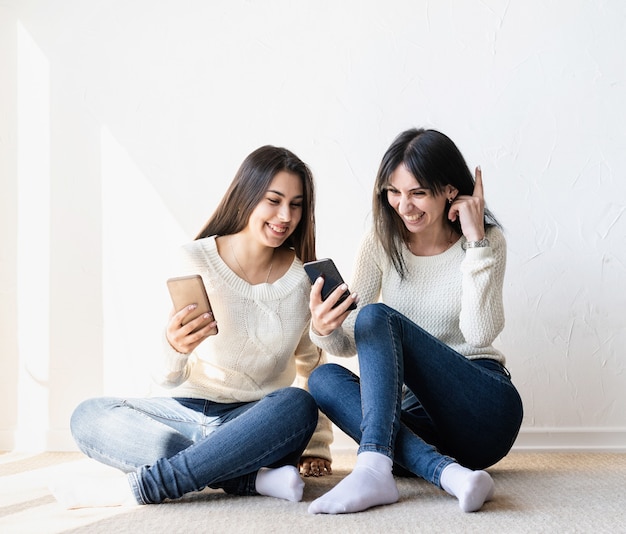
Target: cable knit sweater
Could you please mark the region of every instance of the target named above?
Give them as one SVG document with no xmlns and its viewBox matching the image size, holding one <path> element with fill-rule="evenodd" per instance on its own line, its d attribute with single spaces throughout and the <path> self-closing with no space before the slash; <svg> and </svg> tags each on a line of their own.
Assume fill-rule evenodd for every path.
<svg viewBox="0 0 626 534">
<path fill-rule="evenodd" d="M 278 280 L 271 284 L 251 285 L 237 276 L 219 256 L 214 236 L 194 241 L 182 247 L 182 274 L 201 274 L 219 327 L 219 333 L 208 338 L 191 354 L 182 354 L 173 349 L 164 335 L 164 356 L 162 368 L 158 370 L 154 378 L 160 386 L 170 389 L 171 396 L 199 398 L 226 403 L 257 401 L 274 390 L 292 385 L 306 388 L 308 377 L 315 367 L 324 362 L 323 354 L 311 341 L 309 335 L 310 314 L 309 307 L 310 282 L 299 259 L 295 258 L 288 271 Z M 331 459 L 329 448 L 332 438 L 331 423 L 320 413 L 320 421 L 304 455 Z"/>
<path fill-rule="evenodd" d="M 311 332 L 311 337 L 316 344 L 330 354 L 338 356 L 353 356 L 356 352 L 354 337 L 354 324 L 359 309 L 369 303 L 381 301 L 398 311 L 459 353 L 470 359 L 489 358 L 504 363 L 506 358 L 491 345 L 504 327 L 502 291 L 506 260 L 506 245 L 504 237 L 497 227 L 489 227 L 486 233 L 490 247 L 462 249 L 465 238 L 461 238 L 445 252 L 434 256 L 414 256 L 405 246 L 402 253 L 407 266 L 405 278 L 401 279 L 372 231 L 364 237 L 356 261 L 354 275 L 350 290 L 359 294 L 358 308 L 350 314 L 341 327 L 325 337 Z"/>
</svg>

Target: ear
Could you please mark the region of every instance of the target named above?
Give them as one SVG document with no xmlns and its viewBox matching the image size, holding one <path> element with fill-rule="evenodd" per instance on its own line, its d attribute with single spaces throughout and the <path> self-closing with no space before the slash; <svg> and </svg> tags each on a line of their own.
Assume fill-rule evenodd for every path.
<svg viewBox="0 0 626 534">
<path fill-rule="evenodd" d="M 458 189 L 450 184 L 449 184 L 445 186 L 444 191 L 446 197 L 450 203 L 457 197 L 459 192 Z"/>
</svg>

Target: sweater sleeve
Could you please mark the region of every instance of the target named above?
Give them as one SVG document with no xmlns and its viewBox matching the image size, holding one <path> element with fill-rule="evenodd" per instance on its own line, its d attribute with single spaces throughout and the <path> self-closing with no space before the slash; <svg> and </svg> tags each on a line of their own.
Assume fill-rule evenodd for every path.
<svg viewBox="0 0 626 534">
<path fill-rule="evenodd" d="M 466 342 L 476 347 L 489 347 L 504 327 L 504 313 L 502 293 L 506 262 L 506 243 L 504 237 L 498 228 L 493 227 L 488 230 L 487 237 L 490 243 L 490 247 L 473 248 L 467 249 L 465 258 L 461 265 L 462 279 L 462 298 L 459 324 Z"/>
<path fill-rule="evenodd" d="M 189 377 L 194 362 L 196 359 L 195 353 L 185 354 L 180 353 L 172 347 L 167 339 L 166 333 L 164 328 L 162 339 L 162 357 L 159 365 L 155 367 L 152 376 L 153 381 L 159 386 L 168 389 L 176 387 L 184 383 Z M 198 258 L 198 252 L 192 252 L 197 248 L 195 242 L 182 246 L 178 251 L 178 255 L 179 275 L 197 274 L 202 271 L 203 266 Z"/>
<path fill-rule="evenodd" d="M 356 347 L 354 337 L 354 325 L 360 308 L 379 300 L 381 290 L 383 269 L 381 265 L 382 257 L 372 231 L 363 237 L 355 262 L 353 280 L 349 287 L 350 291 L 358 294 L 358 299 L 357 309 L 352 311 L 341 326 L 326 336 L 320 336 L 311 329 L 311 337 L 315 344 L 330 354 L 341 357 L 348 357 L 356 355 Z"/>
<path fill-rule="evenodd" d="M 326 362 L 325 355 L 323 351 L 314 345 L 309 336 L 307 327 L 295 352 L 296 364 L 296 376 L 295 385 L 308 391 L 308 379 L 313 370 Z M 332 462 L 332 457 L 330 451 L 330 445 L 333 440 L 332 426 L 330 421 L 320 410 L 318 413 L 318 422 L 313 435 L 302 456 L 322 458 Z"/>
<path fill-rule="evenodd" d="M 195 358 L 194 353 L 186 354 L 179 353 L 170 345 L 164 330 L 162 338 L 163 355 L 160 364 L 155 367 L 152 376 L 153 381 L 159 386 L 168 389 L 174 388 L 182 384 L 189 378 L 191 367 Z"/>
</svg>

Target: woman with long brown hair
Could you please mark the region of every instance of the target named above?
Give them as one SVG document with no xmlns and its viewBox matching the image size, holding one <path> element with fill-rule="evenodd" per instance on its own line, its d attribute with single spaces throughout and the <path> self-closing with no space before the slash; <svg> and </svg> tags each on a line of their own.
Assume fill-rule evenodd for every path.
<svg viewBox="0 0 626 534">
<path fill-rule="evenodd" d="M 322 362 L 321 351 L 309 341 L 309 283 L 302 264 L 315 258 L 314 180 L 307 166 L 288 149 L 264 145 L 247 156 L 216 210 L 195 240 L 182 248 L 181 274 L 201 274 L 213 310 L 187 322 L 186 317 L 194 312 L 195 303 L 171 313 L 164 337 L 164 355 L 157 382 L 171 391 L 168 397 L 134 399 L 100 398 L 86 400 L 77 407 L 71 419 L 71 431 L 80 449 L 90 457 L 128 473 L 118 479 L 72 481 L 53 488 L 54 495 L 68 508 L 158 503 L 209 487 L 240 495 L 262 495 L 300 501 L 304 484 L 300 475 L 321 475 L 331 470 L 330 423 L 321 417 L 318 425 L 318 409 L 311 395 L 302 387 L 290 387 L 297 377 L 303 386 L 312 370 Z"/>
</svg>

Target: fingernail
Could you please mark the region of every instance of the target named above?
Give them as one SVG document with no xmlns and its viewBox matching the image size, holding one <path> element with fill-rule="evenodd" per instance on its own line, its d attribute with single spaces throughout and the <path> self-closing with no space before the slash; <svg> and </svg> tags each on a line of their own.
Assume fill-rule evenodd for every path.
<svg viewBox="0 0 626 534">
<path fill-rule="evenodd" d="M 197 306 L 196 304 L 192 304 L 188 306 L 188 310 L 192 310 L 196 308 Z"/>
</svg>

